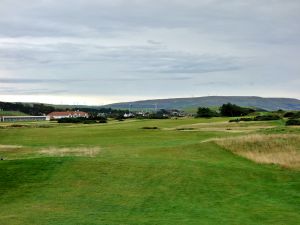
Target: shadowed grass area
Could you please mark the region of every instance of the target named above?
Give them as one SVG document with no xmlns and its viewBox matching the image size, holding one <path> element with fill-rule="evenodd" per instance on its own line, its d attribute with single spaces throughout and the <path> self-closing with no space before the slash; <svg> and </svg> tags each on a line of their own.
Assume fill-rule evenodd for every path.
<svg viewBox="0 0 300 225">
<path fill-rule="evenodd" d="M 0 130 L 0 145 L 18 145 L 22 147 L 4 151 L 0 150 L 0 154 L 6 154 L 7 160 L 0 162 L 1 181 L 0 192 L 0 224 L 71 224 L 137 225 L 144 224 L 179 224 L 296 224 L 300 220 L 299 211 L 299 172 L 280 168 L 274 165 L 260 165 L 224 150 L 213 142 L 204 142 L 208 139 L 238 137 L 240 134 L 216 131 L 183 132 L 175 128 L 182 126 L 209 122 L 204 119 L 183 119 L 181 120 L 154 120 L 113 122 L 102 125 L 55 125 L 50 128 L 27 127 L 23 128 L 8 128 Z M 98 146 L 101 152 L 93 157 L 83 154 L 76 155 L 68 154 L 52 157 L 40 154 L 41 149 L 51 149 L 51 155 L 58 149 L 87 149 Z M 215 122 L 225 121 L 225 118 L 209 119 L 213 127 Z M 161 129 L 140 129 L 143 127 L 158 127 Z"/>
</svg>

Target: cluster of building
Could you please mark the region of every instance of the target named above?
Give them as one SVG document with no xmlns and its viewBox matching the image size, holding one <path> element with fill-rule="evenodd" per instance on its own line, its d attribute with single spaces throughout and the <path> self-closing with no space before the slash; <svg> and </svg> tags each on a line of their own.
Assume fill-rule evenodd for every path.
<svg viewBox="0 0 300 225">
<path fill-rule="evenodd" d="M 89 116 L 89 114 L 85 112 L 79 111 L 67 111 L 63 112 L 53 112 L 47 115 L 41 116 L 0 116 L 0 122 L 9 122 L 28 121 L 39 121 L 54 120 L 64 118 L 74 118 L 83 117 L 88 118 Z"/>
<path fill-rule="evenodd" d="M 28 121 L 39 121 L 56 120 L 64 118 L 77 118 L 81 117 L 88 118 L 89 114 L 85 112 L 77 110 L 78 111 L 71 111 L 55 112 L 51 112 L 50 114 L 42 116 L 0 116 L 0 122 L 9 122 Z M 123 117 L 126 118 L 141 118 L 139 117 L 149 118 L 149 115 L 150 117 L 152 113 L 140 111 L 141 112 L 129 112 L 124 114 Z M 173 117 L 181 117 L 186 116 L 186 114 L 177 110 L 163 110 L 163 112 L 161 116 L 166 118 Z M 98 116 L 102 116 L 105 117 L 107 116 L 103 113 L 99 113 Z"/>
<path fill-rule="evenodd" d="M 48 120 L 53 120 L 65 118 L 77 118 L 81 117 L 88 118 L 89 116 L 89 114 L 85 112 L 79 111 L 66 111 L 62 112 L 52 112 L 46 116 L 50 119 Z"/>
<path fill-rule="evenodd" d="M 159 111 L 151 112 L 146 112 L 142 111 L 134 112 L 125 113 L 124 116 L 124 118 L 132 118 L 136 117 L 139 118 L 141 117 L 150 118 L 148 117 L 154 114 L 161 114 L 161 116 L 166 118 L 175 117 L 183 117 L 188 115 L 185 112 L 177 110 L 157 110 Z"/>
</svg>

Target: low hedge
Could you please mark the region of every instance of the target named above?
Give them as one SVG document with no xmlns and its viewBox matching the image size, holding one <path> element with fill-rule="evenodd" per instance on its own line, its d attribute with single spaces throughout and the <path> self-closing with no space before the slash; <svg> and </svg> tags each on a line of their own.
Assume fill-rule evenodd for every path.
<svg viewBox="0 0 300 225">
<path fill-rule="evenodd" d="M 252 120 L 257 121 L 267 121 L 276 120 L 280 120 L 281 118 L 280 116 L 276 115 L 261 115 L 263 116 L 258 116 L 254 117 L 254 119 Z"/>
<path fill-rule="evenodd" d="M 287 126 L 300 125 L 300 120 L 298 119 L 290 119 L 286 121 L 286 124 Z"/>
<path fill-rule="evenodd" d="M 229 122 L 234 122 L 247 121 L 245 122 L 250 121 L 266 121 L 277 120 L 281 119 L 281 117 L 277 115 L 260 115 L 262 116 L 257 116 L 253 118 L 249 117 L 245 117 L 229 120 Z"/>
<path fill-rule="evenodd" d="M 106 123 L 107 121 L 107 119 L 103 117 L 87 118 L 83 117 L 79 117 L 77 118 L 62 118 L 57 120 L 58 123 L 82 123 L 86 124 L 101 123 Z"/>
</svg>

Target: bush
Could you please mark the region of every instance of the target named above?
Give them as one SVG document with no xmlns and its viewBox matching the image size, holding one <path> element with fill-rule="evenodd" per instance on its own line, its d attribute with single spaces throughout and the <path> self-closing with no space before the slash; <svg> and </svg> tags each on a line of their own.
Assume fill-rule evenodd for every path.
<svg viewBox="0 0 300 225">
<path fill-rule="evenodd" d="M 261 115 L 263 116 L 258 116 L 254 117 L 254 121 L 267 121 L 276 120 L 280 120 L 281 118 L 280 116 L 276 115 Z"/>
<path fill-rule="evenodd" d="M 168 116 L 164 114 L 156 113 L 151 114 L 149 115 L 149 119 L 169 119 L 169 116 Z"/>
<path fill-rule="evenodd" d="M 285 119 L 286 118 L 299 119 L 300 117 L 300 112 L 299 111 L 297 112 L 288 112 L 284 114 Z"/>
<path fill-rule="evenodd" d="M 100 117 L 97 119 L 99 123 L 107 123 L 107 118 L 105 117 Z"/>
<path fill-rule="evenodd" d="M 85 121 L 87 119 L 85 118 L 79 117 L 77 118 L 62 118 L 57 120 L 59 124 L 60 123 L 80 123 Z"/>
<path fill-rule="evenodd" d="M 295 113 L 291 118 L 295 119 L 299 119 L 300 117 L 300 112 L 298 111 L 299 112 L 295 112 Z"/>
<path fill-rule="evenodd" d="M 125 118 L 124 118 L 123 114 L 120 114 L 116 115 L 115 119 L 119 121 L 124 121 Z"/>
<path fill-rule="evenodd" d="M 286 118 L 289 118 L 295 116 L 295 112 L 288 112 L 284 114 L 285 119 Z"/>
<path fill-rule="evenodd" d="M 240 119 L 236 118 L 238 119 L 234 119 L 228 121 L 231 123 L 232 122 L 240 122 Z"/>
<path fill-rule="evenodd" d="M 218 113 L 217 112 L 210 109 L 209 108 L 199 107 L 197 113 L 196 118 L 209 118 L 213 117 L 218 116 Z"/>
<path fill-rule="evenodd" d="M 257 116 L 253 118 L 249 117 L 240 118 L 229 120 L 229 122 L 233 122 L 248 121 L 266 121 L 277 120 L 281 119 L 281 117 L 277 115 L 265 115 L 261 116 Z"/>
<path fill-rule="evenodd" d="M 295 113 L 295 115 L 291 118 L 295 119 L 299 119 L 300 117 L 300 112 L 299 112 Z"/>
<path fill-rule="evenodd" d="M 286 125 L 288 126 L 295 125 L 300 125 L 300 120 L 298 119 L 290 119 L 286 121 Z"/>
<path fill-rule="evenodd" d="M 82 122 L 85 124 L 92 124 L 97 123 L 97 121 L 93 120 L 87 120 Z"/>
<path fill-rule="evenodd" d="M 142 127 L 142 129 L 160 129 L 157 127 Z"/>
<path fill-rule="evenodd" d="M 246 117 L 244 118 L 240 118 L 240 121 L 253 121 L 254 119 L 250 117 Z"/>
<path fill-rule="evenodd" d="M 226 104 L 223 104 L 220 108 L 221 115 L 224 116 L 232 117 L 239 116 L 244 116 L 254 112 L 256 111 L 253 109 L 241 107 L 237 105 L 229 103 Z"/>
<path fill-rule="evenodd" d="M 99 122 L 100 123 L 105 123 L 107 122 L 107 118 L 103 117 L 97 117 L 87 118 L 83 117 L 80 117 L 76 118 L 62 118 L 57 120 L 59 124 L 60 123 L 76 123 L 91 124 Z"/>
<path fill-rule="evenodd" d="M 287 112 L 283 115 L 285 118 L 289 118 L 294 116 L 296 114 L 293 112 Z"/>
<path fill-rule="evenodd" d="M 252 121 L 255 119 L 248 117 L 244 117 L 246 118 L 240 118 L 229 120 L 229 122 L 234 122 L 247 121 Z"/>
</svg>

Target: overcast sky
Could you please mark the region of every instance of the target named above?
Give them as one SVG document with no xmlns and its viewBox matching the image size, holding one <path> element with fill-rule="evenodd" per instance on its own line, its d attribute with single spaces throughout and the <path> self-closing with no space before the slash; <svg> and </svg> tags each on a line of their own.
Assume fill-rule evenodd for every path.
<svg viewBox="0 0 300 225">
<path fill-rule="evenodd" d="M 300 0 L 294 0 L 164 0 L 9 0 L 0 0 L 0 101 L 33 101 L 68 104 L 104 104 L 114 102 L 144 99 L 175 97 L 189 97 L 213 95 L 244 95 L 300 98 Z"/>
</svg>

